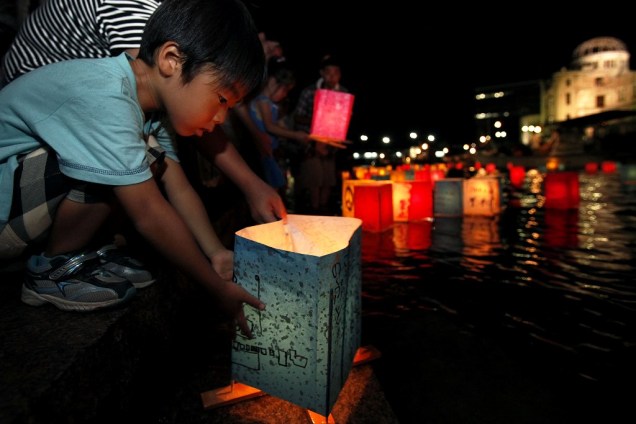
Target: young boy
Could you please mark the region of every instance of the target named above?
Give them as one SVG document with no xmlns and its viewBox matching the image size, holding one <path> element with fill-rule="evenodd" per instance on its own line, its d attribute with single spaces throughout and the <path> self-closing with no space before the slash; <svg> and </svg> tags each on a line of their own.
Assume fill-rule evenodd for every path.
<svg viewBox="0 0 636 424">
<path fill-rule="evenodd" d="M 164 0 L 147 22 L 137 59 L 125 54 L 112 58 L 69 60 L 41 67 L 15 80 L 0 91 L 0 258 L 16 257 L 30 245 L 47 236 L 45 252 L 29 258 L 21 299 L 30 306 L 50 303 L 63 310 L 86 311 L 122 304 L 136 293 L 131 283 L 103 269 L 95 254 L 84 250 L 108 215 L 114 202 L 121 206 L 137 230 L 155 248 L 206 289 L 219 301 L 220 308 L 238 324 L 243 333 L 252 336 L 243 315 L 243 302 L 263 310 L 264 306 L 259 300 L 231 281 L 231 265 L 227 263 L 222 278 L 210 264 L 217 253 L 225 257 L 224 249 L 215 234 L 200 199 L 188 182 L 172 147 L 171 135 L 201 136 L 223 122 L 229 109 L 259 87 L 263 80 L 264 60 L 263 49 L 250 14 L 240 0 Z M 166 198 L 156 183 L 161 182 Z"/>
</svg>

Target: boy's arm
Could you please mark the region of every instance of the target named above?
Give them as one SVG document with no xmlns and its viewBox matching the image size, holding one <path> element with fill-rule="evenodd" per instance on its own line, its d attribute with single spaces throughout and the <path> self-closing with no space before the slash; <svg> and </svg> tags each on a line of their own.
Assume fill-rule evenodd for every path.
<svg viewBox="0 0 636 424">
<path fill-rule="evenodd" d="M 189 182 L 180 164 L 169 158 L 165 158 L 166 165 L 161 180 L 170 204 L 172 205 L 188 227 L 190 231 L 194 236 L 203 253 L 210 259 L 216 254 L 226 249 L 219 239 L 211 223 L 206 209 L 199 196 Z"/>
<path fill-rule="evenodd" d="M 185 274 L 203 286 L 218 302 L 221 309 L 239 325 L 243 333 L 251 337 L 251 333 L 243 312 L 243 302 L 260 310 L 264 310 L 264 304 L 237 284 L 221 278 L 214 270 L 203 254 L 190 230 L 177 212 L 161 193 L 153 178 L 141 183 L 123 186 L 116 186 L 113 191 L 138 232 L 147 240 L 164 256 L 172 262 Z"/>
</svg>

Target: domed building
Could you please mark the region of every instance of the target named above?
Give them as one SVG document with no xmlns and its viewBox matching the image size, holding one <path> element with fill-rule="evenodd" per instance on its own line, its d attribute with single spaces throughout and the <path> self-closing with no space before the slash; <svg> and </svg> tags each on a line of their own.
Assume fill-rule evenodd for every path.
<svg viewBox="0 0 636 424">
<path fill-rule="evenodd" d="M 585 41 L 574 49 L 571 62 L 567 68 L 553 74 L 552 80 L 549 87 L 544 93 L 545 121 L 551 123 L 563 121 L 595 114 L 610 110 L 633 110 L 636 105 L 636 95 L 634 88 L 636 77 L 636 73 L 629 69 L 630 54 L 625 45 L 622 41 L 612 37 L 598 37 Z"/>
<path fill-rule="evenodd" d="M 553 74 L 551 78 L 486 87 L 476 88 L 476 110 L 475 121 L 481 148 L 485 153 L 509 155 L 516 150 L 529 154 L 574 155 L 584 153 L 618 152 L 636 156 L 636 143 L 631 143 L 632 139 L 636 140 L 636 72 L 630 69 L 630 54 L 624 42 L 614 37 L 596 37 L 583 42 L 574 49 L 569 64 Z M 546 151 L 545 144 L 555 128 L 559 129 L 560 139 L 559 148 Z"/>
</svg>

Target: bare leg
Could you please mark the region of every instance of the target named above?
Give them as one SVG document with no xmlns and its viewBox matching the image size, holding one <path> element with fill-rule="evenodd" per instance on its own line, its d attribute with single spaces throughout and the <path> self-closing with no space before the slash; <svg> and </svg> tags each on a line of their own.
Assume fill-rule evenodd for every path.
<svg viewBox="0 0 636 424">
<path fill-rule="evenodd" d="M 110 205 L 106 203 L 79 203 L 65 198 L 59 205 L 53 224 L 50 238 L 49 238 L 45 254 L 50 257 L 79 250 L 87 246 L 87 245 L 96 234 L 99 228 L 107 218 L 111 211 Z"/>
</svg>

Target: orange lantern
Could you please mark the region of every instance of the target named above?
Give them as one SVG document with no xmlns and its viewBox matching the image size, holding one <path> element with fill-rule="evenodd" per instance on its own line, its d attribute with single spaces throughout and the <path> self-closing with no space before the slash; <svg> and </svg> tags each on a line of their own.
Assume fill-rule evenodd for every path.
<svg viewBox="0 0 636 424">
<path fill-rule="evenodd" d="M 470 215 L 493 216 L 501 212 L 500 188 L 499 179 L 495 177 L 473 177 L 475 178 L 465 179 L 463 183 L 463 215 Z"/>
<path fill-rule="evenodd" d="M 392 183 L 391 182 L 366 180 L 343 180 L 342 207 L 342 214 L 346 217 L 354 217 L 362 220 L 362 229 L 365 231 L 382 231 L 388 229 L 393 223 Z"/>
<path fill-rule="evenodd" d="M 555 157 L 551 157 L 547 159 L 546 165 L 546 169 L 549 171 L 555 171 L 559 169 L 561 165 L 559 159 Z"/>
<path fill-rule="evenodd" d="M 545 177 L 544 181 L 545 205 L 546 208 L 568 209 L 575 209 L 579 207 L 580 199 L 580 194 L 578 173 L 573 171 L 561 171 L 559 172 L 548 172 Z"/>
<path fill-rule="evenodd" d="M 433 216 L 433 190 L 431 181 L 407 181 L 399 182 L 395 181 L 392 183 L 393 189 L 393 217 L 394 221 L 416 221 L 425 219 Z"/>
<path fill-rule="evenodd" d="M 315 94 L 311 128 L 310 133 L 312 138 L 322 141 L 331 142 L 341 142 L 346 140 L 349 125 L 353 107 L 354 98 L 353 94 L 324 89 L 318 89 Z"/>
</svg>

